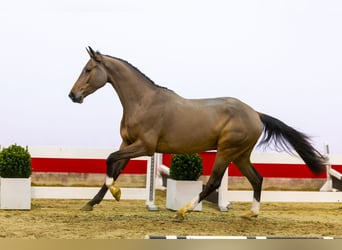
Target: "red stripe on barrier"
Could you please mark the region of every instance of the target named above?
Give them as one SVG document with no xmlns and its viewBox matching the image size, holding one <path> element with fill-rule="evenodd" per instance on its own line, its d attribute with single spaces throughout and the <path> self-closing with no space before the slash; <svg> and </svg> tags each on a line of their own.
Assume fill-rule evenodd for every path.
<svg viewBox="0 0 342 250">
<path fill-rule="evenodd" d="M 317 175 L 311 172 L 309 168 L 306 165 L 302 164 L 264 164 L 256 163 L 258 164 L 253 164 L 253 165 L 263 177 L 270 178 L 270 177 L 275 178 L 326 178 L 326 174 L 325 172 Z M 228 175 L 235 176 L 243 176 L 238 169 L 234 164 L 231 164 L 228 171 L 229 171 Z"/>
<path fill-rule="evenodd" d="M 33 172 L 59 172 L 82 173 L 106 173 L 106 164 L 105 159 L 81 159 L 59 158 L 38 158 L 34 157 L 31 159 L 32 163 Z M 325 173 L 318 175 L 313 174 L 305 164 L 279 164 L 257 163 L 253 164 L 263 177 L 284 178 L 327 178 Z M 130 161 L 122 173 L 125 174 L 146 174 L 147 166 L 147 160 L 133 160 L 135 161 Z M 203 175 L 209 176 L 211 172 L 215 157 L 215 153 L 206 152 L 200 154 L 203 160 L 203 166 L 204 168 Z M 231 164 L 229 168 L 229 176 L 243 176 L 234 164 Z M 172 154 L 163 154 L 163 164 L 170 167 L 171 158 Z M 333 169 L 342 173 L 342 165 L 333 165 Z"/>
<path fill-rule="evenodd" d="M 31 160 L 32 164 L 32 168 L 34 172 L 63 172 L 86 173 L 106 173 L 106 159 L 80 159 L 58 158 L 32 158 Z M 135 161 L 130 161 L 122 173 L 125 174 L 146 174 L 147 166 L 147 160 L 133 160 Z"/>
<path fill-rule="evenodd" d="M 309 168 L 304 164 L 292 164 L 274 163 L 270 164 L 266 163 L 256 163 L 252 165 L 259 171 L 259 172 L 263 177 L 270 178 L 270 177 L 275 178 L 326 178 L 326 174 L 325 172 L 321 174 L 317 175 L 311 172 Z M 216 154 L 211 152 L 199 153 L 203 160 L 203 175 L 207 176 L 210 175 L 215 158 Z M 229 164 L 228 176 L 243 176 L 236 166 L 233 164 Z M 172 155 L 170 154 L 163 154 L 163 165 L 170 166 L 171 159 Z M 338 172 L 342 172 L 342 165 L 333 165 L 332 168 L 338 171 Z"/>
</svg>

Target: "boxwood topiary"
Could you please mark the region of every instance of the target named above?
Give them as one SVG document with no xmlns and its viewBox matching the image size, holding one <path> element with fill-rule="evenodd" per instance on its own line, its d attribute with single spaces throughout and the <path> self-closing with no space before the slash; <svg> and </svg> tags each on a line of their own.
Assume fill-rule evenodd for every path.
<svg viewBox="0 0 342 250">
<path fill-rule="evenodd" d="M 196 180 L 201 176 L 203 171 L 202 158 L 197 154 L 176 154 L 172 156 L 170 168 L 170 178 L 174 179 L 175 180 Z"/>
<path fill-rule="evenodd" d="M 0 177 L 7 178 L 28 178 L 32 175 L 31 160 L 31 156 L 27 149 L 15 144 L 3 149 L 0 153 Z"/>
</svg>

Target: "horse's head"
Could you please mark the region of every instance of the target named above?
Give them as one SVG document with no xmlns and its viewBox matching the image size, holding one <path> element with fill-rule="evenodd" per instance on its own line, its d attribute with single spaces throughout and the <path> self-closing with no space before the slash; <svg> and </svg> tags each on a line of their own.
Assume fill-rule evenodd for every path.
<svg viewBox="0 0 342 250">
<path fill-rule="evenodd" d="M 102 87 L 107 83 L 108 79 L 108 75 L 103 63 L 103 56 L 99 52 L 95 52 L 91 47 L 88 47 L 87 51 L 90 55 L 90 59 L 85 66 L 77 80 L 71 90 L 69 96 L 73 102 L 82 103 L 84 98 L 98 89 Z"/>
</svg>

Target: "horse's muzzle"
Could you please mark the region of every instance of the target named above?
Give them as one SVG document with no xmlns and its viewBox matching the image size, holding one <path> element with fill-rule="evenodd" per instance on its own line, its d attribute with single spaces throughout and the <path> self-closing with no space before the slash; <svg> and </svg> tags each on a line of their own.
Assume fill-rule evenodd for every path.
<svg viewBox="0 0 342 250">
<path fill-rule="evenodd" d="M 78 103 L 82 103 L 82 98 L 78 97 L 72 92 L 70 92 L 69 95 L 70 98 L 73 102 Z"/>
</svg>

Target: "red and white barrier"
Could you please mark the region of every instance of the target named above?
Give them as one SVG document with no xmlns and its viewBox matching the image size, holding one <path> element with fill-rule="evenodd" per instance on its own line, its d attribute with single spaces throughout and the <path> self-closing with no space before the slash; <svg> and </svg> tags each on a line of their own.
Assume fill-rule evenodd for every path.
<svg viewBox="0 0 342 250">
<path fill-rule="evenodd" d="M 32 167 L 34 172 L 63 172 L 86 173 L 105 173 L 106 165 L 105 160 L 113 150 L 107 149 L 89 149 L 67 148 L 29 147 L 29 151 L 31 155 Z M 146 186 L 143 188 L 121 188 L 121 195 L 123 199 L 145 200 L 148 210 L 156 210 L 155 201 L 155 178 L 158 164 L 160 164 L 160 155 L 155 154 L 153 157 L 140 157 L 132 159 L 127 167 L 126 173 L 141 173 L 146 174 Z M 90 199 L 94 197 L 99 190 L 99 187 L 40 187 L 34 186 L 32 189 L 32 198 L 53 199 Z M 113 199 L 110 193 L 107 193 L 103 199 Z"/>
<path fill-rule="evenodd" d="M 106 166 L 104 161 L 110 153 L 115 150 L 109 149 L 86 149 L 64 148 L 34 147 L 29 147 L 32 159 L 33 172 L 65 172 L 88 173 L 105 173 Z M 263 153 L 257 152 L 253 154 L 251 159 L 254 165 L 264 177 L 283 178 L 325 178 L 328 176 L 324 173 L 318 176 L 313 175 L 300 158 L 283 153 Z M 146 174 L 146 187 L 141 189 L 127 188 L 122 188 L 122 199 L 139 199 L 146 200 L 146 204 L 153 209 L 154 203 L 155 178 L 157 169 L 161 164 L 168 165 L 171 156 L 156 154 L 153 162 L 150 157 L 141 157 L 136 159 L 132 159 L 122 174 Z M 342 202 L 342 192 L 303 192 L 263 191 L 261 200 L 266 201 L 307 202 Z M 61 198 L 84 199 L 91 199 L 96 193 L 99 188 L 55 187 L 32 187 L 32 198 L 52 198 L 57 199 Z M 252 201 L 252 191 L 227 191 L 228 179 L 228 174 L 225 174 L 219 193 L 219 207 L 223 210 L 232 201 Z M 203 159 L 204 171 L 204 175 L 210 175 L 211 167 L 215 157 L 215 152 L 200 153 Z M 332 169 L 338 172 L 342 172 L 342 157 L 338 156 L 330 156 Z M 234 165 L 232 164 L 228 167 L 230 176 L 242 176 Z M 112 199 L 111 195 L 107 194 L 104 199 Z"/>
</svg>

